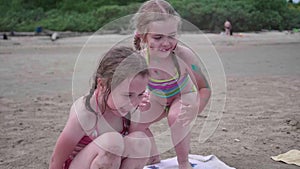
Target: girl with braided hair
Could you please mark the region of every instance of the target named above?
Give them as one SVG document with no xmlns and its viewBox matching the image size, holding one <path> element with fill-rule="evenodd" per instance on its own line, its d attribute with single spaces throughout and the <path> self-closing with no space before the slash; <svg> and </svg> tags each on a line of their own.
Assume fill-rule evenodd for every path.
<svg viewBox="0 0 300 169">
<path fill-rule="evenodd" d="M 130 113 L 135 111 L 142 100 L 145 89 L 148 82 L 148 71 L 145 59 L 131 48 L 127 47 L 115 47 L 108 51 L 102 59 L 98 67 L 93 80 L 93 85 L 89 93 L 85 96 L 81 97 L 74 102 L 71 108 L 69 118 L 63 130 L 58 139 L 51 158 L 50 169 L 97 169 L 101 168 L 108 169 L 142 169 L 147 162 L 150 153 L 151 145 L 149 138 L 141 131 L 130 132 Z"/>
<path fill-rule="evenodd" d="M 149 68 L 150 76 L 148 86 L 150 103 L 142 109 L 140 122 L 135 124 L 137 128 L 146 130 L 149 137 L 153 136 L 149 128 L 151 124 L 160 120 L 167 116 L 169 126 L 171 130 L 172 141 L 177 155 L 178 164 L 180 169 L 186 169 L 191 168 L 188 159 L 190 140 L 190 122 L 203 110 L 209 99 L 211 93 L 207 82 L 201 71 L 199 61 L 193 52 L 188 48 L 179 44 L 177 38 L 179 29 L 181 25 L 181 20 L 179 15 L 167 1 L 163 0 L 149 0 L 142 4 L 138 11 L 133 18 L 133 23 L 136 31 L 134 38 L 134 46 L 145 58 Z M 158 151 L 155 147 L 154 139 L 151 139 L 153 145 L 151 152 L 152 157 L 148 163 L 154 163 L 159 161 Z"/>
</svg>

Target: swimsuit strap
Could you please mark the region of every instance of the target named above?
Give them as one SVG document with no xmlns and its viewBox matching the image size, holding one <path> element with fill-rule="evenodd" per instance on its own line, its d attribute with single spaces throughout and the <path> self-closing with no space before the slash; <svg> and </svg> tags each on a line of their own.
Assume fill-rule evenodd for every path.
<svg viewBox="0 0 300 169">
<path fill-rule="evenodd" d="M 124 117 L 122 117 L 123 126 L 123 130 L 119 133 L 122 134 L 124 136 L 128 135 L 129 133 L 130 119 L 130 113 L 129 113 Z"/>
<path fill-rule="evenodd" d="M 170 78 L 171 79 L 155 79 L 151 77 L 149 77 L 150 81 L 155 82 L 170 82 L 175 80 L 177 81 L 180 77 L 181 72 L 180 69 L 179 64 L 176 58 L 176 56 L 173 50 L 172 52 L 172 56 L 171 56 L 175 66 L 175 72 L 176 72 L 175 76 Z M 148 66 L 150 63 L 150 55 L 149 48 L 147 48 L 146 53 L 146 62 Z"/>
<path fill-rule="evenodd" d="M 172 59 L 176 68 L 179 75 L 180 77 L 181 73 L 181 72 L 179 64 L 174 51 L 172 51 Z M 176 45 L 177 47 L 177 44 Z"/>
</svg>

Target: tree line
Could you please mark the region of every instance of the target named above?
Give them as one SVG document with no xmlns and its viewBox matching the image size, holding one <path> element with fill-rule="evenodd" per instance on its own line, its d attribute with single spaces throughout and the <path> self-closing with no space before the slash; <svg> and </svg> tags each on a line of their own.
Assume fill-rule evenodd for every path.
<svg viewBox="0 0 300 169">
<path fill-rule="evenodd" d="M 36 27 L 40 26 L 46 29 L 58 31 L 69 31 L 92 32 L 97 30 L 106 24 L 114 20 L 127 15 L 133 14 L 137 11 L 143 0 L 129 0 L 125 1 L 121 0 L 66 0 L 0 0 L 0 31 L 34 31 Z M 223 30 L 223 25 L 225 20 L 230 20 L 233 25 L 233 30 L 241 32 L 248 31 L 259 31 L 263 29 L 270 30 L 290 30 L 294 28 L 300 28 L 300 3 L 295 4 L 290 0 L 235 0 L 168 0 L 184 19 L 192 23 L 200 29 L 205 31 L 216 32 Z"/>
</svg>

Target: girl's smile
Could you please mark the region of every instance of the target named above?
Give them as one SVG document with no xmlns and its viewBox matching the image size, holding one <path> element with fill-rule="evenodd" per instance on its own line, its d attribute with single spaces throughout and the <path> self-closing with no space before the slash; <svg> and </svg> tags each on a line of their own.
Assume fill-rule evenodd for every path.
<svg viewBox="0 0 300 169">
<path fill-rule="evenodd" d="M 168 56 L 172 51 L 175 47 L 177 43 L 177 38 L 176 40 L 177 33 L 178 21 L 170 18 L 170 19 L 163 21 L 159 21 L 151 22 L 148 27 L 148 32 L 146 37 L 146 41 L 150 50 L 150 55 L 154 55 L 155 56 L 164 58 Z"/>
</svg>

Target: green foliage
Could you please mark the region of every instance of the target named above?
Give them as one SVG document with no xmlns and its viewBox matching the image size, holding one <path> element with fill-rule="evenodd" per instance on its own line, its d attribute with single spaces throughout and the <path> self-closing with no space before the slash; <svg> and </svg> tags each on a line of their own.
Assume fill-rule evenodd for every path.
<svg viewBox="0 0 300 169">
<path fill-rule="evenodd" d="M 181 15 L 184 19 L 188 20 L 202 30 L 206 30 L 214 32 L 218 32 L 222 30 L 225 20 L 230 20 L 233 26 L 233 31 L 259 31 L 262 29 L 276 30 L 291 29 L 292 25 L 295 27 L 299 27 L 300 21 L 300 11 L 296 12 L 298 8 L 299 4 L 291 4 L 290 7 L 286 0 L 266 0 L 262 1 L 254 0 L 225 0 L 221 1 L 217 0 L 185 0 L 178 4 L 178 0 L 173 2 L 174 7 L 178 6 L 180 11 Z"/>
<path fill-rule="evenodd" d="M 36 23 L 35 27 L 36 26 L 41 26 L 47 29 L 58 31 L 66 31 L 70 30 L 83 31 L 93 31 L 97 29 L 97 26 L 100 26 L 97 22 L 95 18 L 93 16 L 91 12 L 83 14 L 82 14 L 75 12 L 68 12 L 64 13 L 58 10 L 52 10 L 48 12 L 47 13 L 48 18 Z"/>
<path fill-rule="evenodd" d="M 47 29 L 59 31 L 95 31 L 104 26 L 108 23 L 114 21 L 115 24 L 110 24 L 111 28 L 105 27 L 108 29 L 124 30 L 129 24 L 129 19 L 122 23 L 117 19 L 136 12 L 141 4 L 145 0 L 130 0 L 126 1 L 120 0 L 64 0 L 0 0 L 0 31 L 34 31 L 37 26 L 41 26 Z M 233 31 L 259 31 L 263 29 L 290 30 L 294 28 L 300 28 L 300 3 L 294 4 L 285 0 L 208 0 L 168 0 L 182 17 L 192 23 L 200 29 L 213 32 L 217 32 L 222 31 L 225 20 L 230 20 L 233 26 Z"/>
</svg>

